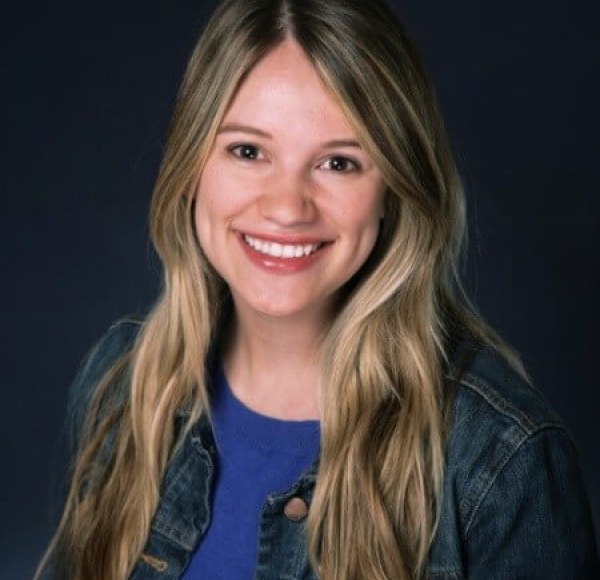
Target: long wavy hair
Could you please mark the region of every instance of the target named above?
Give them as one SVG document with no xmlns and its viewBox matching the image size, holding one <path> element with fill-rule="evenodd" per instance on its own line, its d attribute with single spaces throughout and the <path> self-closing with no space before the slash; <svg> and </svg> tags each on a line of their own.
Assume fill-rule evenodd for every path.
<svg viewBox="0 0 600 580">
<path fill-rule="evenodd" d="M 89 406 L 62 519 L 37 573 L 52 560 L 57 576 L 78 580 L 120 580 L 128 577 L 142 552 L 159 499 L 159 486 L 176 445 L 172 427 L 177 410 L 191 402 L 192 410 L 182 438 L 203 412 L 210 414 L 205 374 L 205 356 L 217 336 L 217 326 L 229 302 L 227 287 L 201 253 L 192 222 L 193 198 L 215 135 L 236 90 L 253 66 L 286 36 L 296 40 L 346 114 L 362 144 L 377 164 L 387 187 L 385 215 L 376 246 L 365 265 L 344 290 L 336 318 L 327 331 L 322 348 L 321 441 L 319 472 L 306 530 L 310 559 L 322 580 L 396 580 L 423 577 L 438 516 L 443 471 L 447 397 L 443 382 L 451 337 L 458 329 L 500 350 L 518 367 L 518 360 L 472 309 L 460 285 L 459 266 L 465 228 L 465 198 L 430 83 L 413 46 L 391 11 L 381 0 L 226 0 L 220 4 L 193 51 L 178 96 L 151 205 L 151 237 L 164 266 L 164 291 L 143 325 L 132 350 L 116 364 L 102 380 Z M 130 392 L 125 404 L 111 404 L 111 387 L 119 376 L 126 376 Z"/>
</svg>

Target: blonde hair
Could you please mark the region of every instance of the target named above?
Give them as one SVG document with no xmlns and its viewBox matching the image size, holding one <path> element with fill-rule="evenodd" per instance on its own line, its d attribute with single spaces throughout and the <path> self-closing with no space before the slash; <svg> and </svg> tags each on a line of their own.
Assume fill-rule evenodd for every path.
<svg viewBox="0 0 600 580">
<path fill-rule="evenodd" d="M 51 556 L 57 575 L 77 580 L 118 580 L 128 577 L 141 554 L 159 498 L 160 483 L 176 444 L 171 427 L 176 413 L 184 404 L 193 409 L 179 442 L 202 413 L 210 413 L 205 377 L 205 359 L 227 301 L 228 289 L 198 248 L 191 217 L 194 192 L 224 113 L 242 79 L 267 52 L 288 35 L 298 42 L 346 113 L 361 142 L 379 166 L 387 186 L 386 211 L 378 242 L 366 264 L 345 289 L 339 312 L 325 339 L 322 360 L 322 436 L 319 472 L 306 530 L 311 562 L 323 580 L 394 580 L 422 577 L 438 514 L 442 481 L 447 398 L 443 387 L 449 342 L 458 329 L 500 350 L 518 367 L 517 358 L 473 311 L 460 286 L 458 267 L 465 231 L 465 201 L 430 83 L 411 44 L 389 9 L 379 0 L 226 0 L 218 7 L 191 56 L 179 93 L 151 206 L 151 237 L 164 266 L 164 290 L 129 352 L 102 378 L 88 410 L 63 516 L 38 571 L 38 578 Z M 129 398 L 120 402 L 115 384 L 129 384 Z"/>
</svg>

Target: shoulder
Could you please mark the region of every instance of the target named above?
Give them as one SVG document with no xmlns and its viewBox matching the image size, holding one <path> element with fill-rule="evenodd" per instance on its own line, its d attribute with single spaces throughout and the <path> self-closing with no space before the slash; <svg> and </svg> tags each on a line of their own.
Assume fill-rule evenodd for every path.
<svg viewBox="0 0 600 580">
<path fill-rule="evenodd" d="M 113 323 L 87 354 L 80 366 L 76 376 L 69 390 L 66 419 L 66 436 L 70 456 L 74 453 L 87 408 L 98 385 L 105 375 L 121 357 L 127 354 L 132 348 L 144 322 L 144 318 L 137 315 L 129 315 Z"/>
<path fill-rule="evenodd" d="M 533 385 L 510 365 L 503 356 L 491 347 L 479 347 L 471 352 L 468 362 L 456 378 L 451 372 L 448 377 L 448 381 L 456 380 L 454 398 L 452 410 L 454 431 L 469 427 L 474 428 L 483 421 L 491 429 L 490 434 L 505 431 L 513 432 L 518 437 L 531 435 L 541 430 L 555 428 L 564 430 L 564 423 L 551 407 L 540 390 Z"/>
<path fill-rule="evenodd" d="M 130 350 L 143 324 L 144 320 L 141 316 L 131 315 L 120 319 L 112 324 L 104 334 L 96 343 L 90 351 L 84 361 L 79 372 L 80 377 L 92 381 L 105 373 L 112 364 L 122 355 Z"/>
<path fill-rule="evenodd" d="M 565 425 L 540 392 L 524 378 L 495 350 L 485 347 L 475 351 L 459 376 L 448 380 L 454 391 L 446 453 L 446 467 L 442 504 L 440 543 L 448 550 L 450 545 L 469 560 L 474 578 L 517 577 L 519 571 L 529 570 L 528 578 L 569 577 L 569 570 L 582 572 L 575 577 L 589 578 L 588 571 L 597 569 L 591 514 L 575 445 Z M 515 575 L 499 576 L 500 562 L 510 562 Z M 552 547 L 562 548 L 548 555 Z"/>
<path fill-rule="evenodd" d="M 88 398 L 96 385 L 117 360 L 131 350 L 144 321 L 142 317 L 132 315 L 123 318 L 112 324 L 106 332 L 97 342 L 89 352 L 80 367 L 70 392 L 69 398 Z"/>
<path fill-rule="evenodd" d="M 496 479 L 515 456 L 536 452 L 536 446 L 531 443 L 540 439 L 549 439 L 551 445 L 574 447 L 571 438 L 559 416 L 553 410 L 540 391 L 519 374 L 500 354 L 490 347 L 481 347 L 471 353 L 470 359 L 454 386 L 447 446 L 447 475 L 461 495 L 460 508 L 462 519 L 467 531 L 483 498 L 492 488 Z"/>
</svg>

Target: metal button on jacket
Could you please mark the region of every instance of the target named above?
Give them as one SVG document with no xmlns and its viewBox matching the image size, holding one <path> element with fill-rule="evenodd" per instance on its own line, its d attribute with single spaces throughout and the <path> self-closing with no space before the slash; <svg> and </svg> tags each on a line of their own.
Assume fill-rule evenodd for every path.
<svg viewBox="0 0 600 580">
<path fill-rule="evenodd" d="M 284 507 L 284 513 L 286 517 L 290 520 L 294 521 L 298 521 L 304 519 L 308 514 L 308 509 L 307 505 L 304 500 L 299 497 L 294 497 L 288 501 Z"/>
</svg>

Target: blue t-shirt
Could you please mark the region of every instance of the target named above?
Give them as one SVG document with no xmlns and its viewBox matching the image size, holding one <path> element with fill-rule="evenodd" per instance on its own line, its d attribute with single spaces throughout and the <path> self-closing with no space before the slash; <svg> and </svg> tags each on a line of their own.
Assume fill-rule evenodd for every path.
<svg viewBox="0 0 600 580">
<path fill-rule="evenodd" d="M 260 513 L 268 495 L 287 490 L 311 464 L 318 450 L 320 433 L 318 421 L 288 421 L 276 419 L 259 414 L 246 407 L 232 394 L 220 365 L 216 373 L 215 390 L 212 403 L 213 425 L 218 457 L 211 523 L 182 578 L 186 580 L 212 579 L 227 580 L 248 580 L 253 578 L 256 564 Z"/>
</svg>

